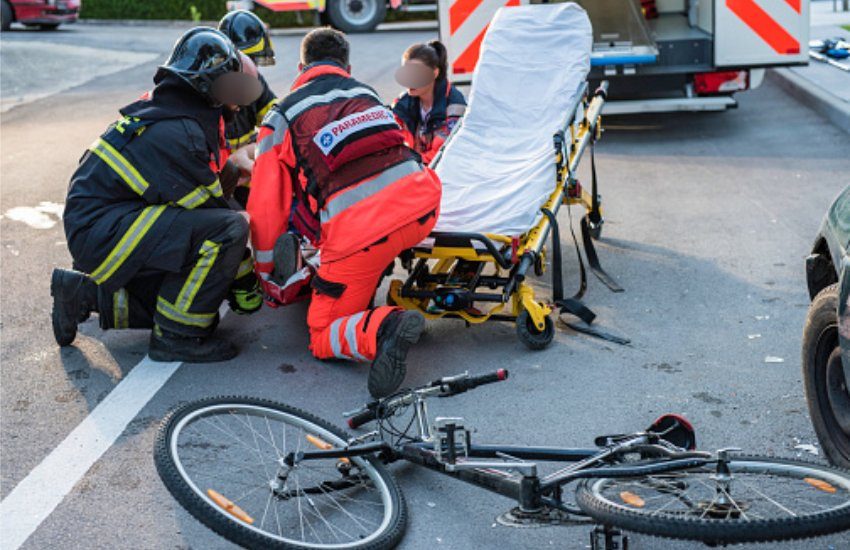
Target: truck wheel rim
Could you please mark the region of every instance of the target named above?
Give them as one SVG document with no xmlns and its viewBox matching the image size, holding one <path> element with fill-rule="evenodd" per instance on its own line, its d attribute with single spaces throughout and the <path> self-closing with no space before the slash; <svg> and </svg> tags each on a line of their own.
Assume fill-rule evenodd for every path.
<svg viewBox="0 0 850 550">
<path fill-rule="evenodd" d="M 356 25 L 360 25 L 368 23 L 373 19 L 377 11 L 377 0 L 345 0 L 341 6 L 344 17 L 351 23 Z"/>
</svg>

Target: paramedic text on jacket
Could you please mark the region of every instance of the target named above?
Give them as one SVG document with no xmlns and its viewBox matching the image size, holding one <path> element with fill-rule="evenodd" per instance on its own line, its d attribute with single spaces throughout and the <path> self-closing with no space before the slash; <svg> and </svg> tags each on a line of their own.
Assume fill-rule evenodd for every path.
<svg viewBox="0 0 850 550">
<path fill-rule="evenodd" d="M 420 164 L 418 156 L 403 144 L 403 133 L 374 90 L 350 77 L 348 69 L 348 44 L 341 32 L 320 28 L 306 36 L 302 45 L 302 71 L 293 85 L 291 93 L 272 109 L 259 133 L 252 192 L 248 204 L 257 269 L 268 290 L 276 284 L 268 278 L 274 267 L 274 242 L 293 225 L 302 228 L 304 218 L 321 227 L 312 237 L 321 252 L 321 264 L 313 281 L 313 293 L 308 315 L 311 352 L 317 357 L 372 361 L 368 382 L 372 395 L 386 395 L 403 382 L 407 349 L 417 339 L 424 322 L 421 314 L 387 306 L 368 308 L 382 273 L 400 252 L 425 239 L 435 222 L 440 200 L 440 182 L 434 173 Z"/>
<path fill-rule="evenodd" d="M 261 89 L 255 77 L 242 72 L 242 61 L 228 38 L 213 29 L 194 28 L 183 35 L 166 64 L 157 71 L 153 92 L 120 110 L 123 117 L 91 145 L 74 174 L 69 187 L 63 219 L 69 248 L 77 271 L 56 269 L 52 279 L 54 333 L 60 346 L 72 343 L 79 323 L 95 311 L 103 329 L 152 328 L 149 356 L 158 361 L 220 361 L 236 356 L 236 349 L 229 341 L 211 336 L 218 320 L 218 309 L 225 296 L 249 313 L 262 306 L 250 255 L 246 253 L 248 227 L 244 217 L 229 208 L 217 169 L 221 166 L 222 104 L 253 101 Z M 223 77 L 229 86 L 217 86 Z"/>
</svg>

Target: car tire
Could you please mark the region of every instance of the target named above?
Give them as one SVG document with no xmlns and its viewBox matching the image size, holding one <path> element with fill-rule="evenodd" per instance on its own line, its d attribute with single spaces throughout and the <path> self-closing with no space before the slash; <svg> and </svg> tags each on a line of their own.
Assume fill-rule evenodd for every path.
<svg viewBox="0 0 850 550">
<path fill-rule="evenodd" d="M 2 6 L 0 9 L 2 12 L 0 15 L 0 29 L 4 32 L 10 30 L 11 24 L 13 20 L 14 16 L 11 6 L 7 0 L 2 0 Z"/>
<path fill-rule="evenodd" d="M 847 421 L 850 416 L 850 396 L 842 364 L 838 335 L 838 321 L 837 317 L 839 298 L 838 283 L 825 288 L 816 296 L 809 308 L 803 333 L 802 356 L 802 376 L 811 420 L 822 449 L 830 462 L 838 467 L 850 468 L 850 433 L 847 429 Z"/>
<path fill-rule="evenodd" d="M 333 27 L 347 33 L 372 32 L 384 19 L 386 15 L 386 0 L 330 0 L 327 5 L 326 12 L 327 19 Z"/>
</svg>

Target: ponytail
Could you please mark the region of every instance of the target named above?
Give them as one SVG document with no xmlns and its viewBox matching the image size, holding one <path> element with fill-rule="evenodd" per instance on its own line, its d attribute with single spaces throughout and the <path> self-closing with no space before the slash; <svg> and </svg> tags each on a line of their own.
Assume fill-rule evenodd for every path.
<svg viewBox="0 0 850 550">
<path fill-rule="evenodd" d="M 403 60 L 417 59 L 429 67 L 438 70 L 437 80 L 446 79 L 448 70 L 448 55 L 446 47 L 438 40 L 434 40 L 427 43 L 418 43 L 411 46 L 404 52 Z"/>
<path fill-rule="evenodd" d="M 448 56 L 446 47 L 438 40 L 433 40 L 427 44 L 432 48 L 433 48 L 437 55 L 437 66 L 433 68 L 437 68 L 439 72 L 437 78 L 439 80 L 445 79 L 448 71 Z"/>
</svg>

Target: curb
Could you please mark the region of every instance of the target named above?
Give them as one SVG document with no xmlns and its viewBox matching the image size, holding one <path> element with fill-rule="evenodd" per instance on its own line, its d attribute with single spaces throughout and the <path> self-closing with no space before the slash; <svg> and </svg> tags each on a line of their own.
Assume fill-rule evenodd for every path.
<svg viewBox="0 0 850 550">
<path fill-rule="evenodd" d="M 79 19 L 75 24 L 98 26 L 117 26 L 150 27 L 190 28 L 196 26 L 202 26 L 217 27 L 219 21 L 200 21 L 196 22 L 188 20 L 143 20 Z M 438 25 L 436 20 L 423 20 L 421 21 L 410 21 L 383 23 L 378 25 L 376 32 L 390 32 L 436 30 Z M 312 26 L 303 27 L 273 28 L 269 31 L 272 36 L 292 36 L 301 35 L 320 27 Z"/>
<path fill-rule="evenodd" d="M 816 85 L 804 77 L 799 75 L 787 68 L 776 68 L 768 71 L 766 76 L 784 91 L 802 103 L 823 116 L 840 129 L 850 134 L 850 105 L 827 91 Z"/>
</svg>

